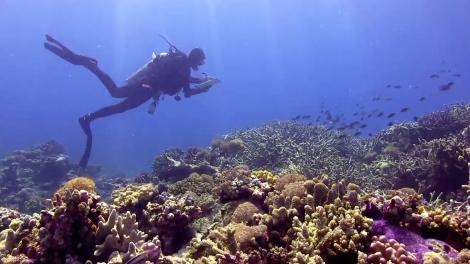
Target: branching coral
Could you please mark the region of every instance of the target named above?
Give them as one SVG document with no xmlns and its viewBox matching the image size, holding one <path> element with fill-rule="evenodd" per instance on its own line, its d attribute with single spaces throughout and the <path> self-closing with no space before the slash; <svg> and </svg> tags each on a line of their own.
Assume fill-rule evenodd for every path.
<svg viewBox="0 0 470 264">
<path fill-rule="evenodd" d="M 106 222 L 100 221 L 96 233 L 96 248 L 94 252 L 94 256 L 100 259 L 107 259 L 112 253 L 114 258 L 117 253 L 125 252 L 121 257 L 125 262 L 136 254 L 137 248 L 143 245 L 147 237 L 148 236 L 138 229 L 138 224 L 136 221 L 136 215 L 132 214 L 128 211 L 125 215 L 119 216 L 118 215 L 116 210 L 112 210 Z"/>
</svg>

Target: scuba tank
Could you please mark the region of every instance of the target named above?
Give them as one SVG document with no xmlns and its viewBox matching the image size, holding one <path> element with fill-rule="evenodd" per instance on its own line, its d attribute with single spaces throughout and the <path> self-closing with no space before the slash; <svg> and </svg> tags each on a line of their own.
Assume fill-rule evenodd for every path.
<svg viewBox="0 0 470 264">
<path fill-rule="evenodd" d="M 129 84 L 135 84 L 144 80 L 144 78 L 150 74 L 150 71 L 155 67 L 153 67 L 159 55 L 158 55 L 154 52 L 152 52 L 151 60 L 149 61 L 132 74 L 125 81 Z"/>
</svg>

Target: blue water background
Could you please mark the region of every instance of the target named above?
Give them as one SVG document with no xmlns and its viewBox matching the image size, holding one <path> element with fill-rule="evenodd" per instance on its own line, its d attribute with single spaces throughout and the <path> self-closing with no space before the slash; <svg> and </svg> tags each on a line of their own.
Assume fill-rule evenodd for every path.
<svg viewBox="0 0 470 264">
<path fill-rule="evenodd" d="M 470 0 L 439 1 L 421 0 L 379 1 L 375 0 L 347 1 L 326 0 L 320 1 L 279 1 L 177 0 L 167 1 L 145 0 L 136 1 L 86 0 L 1 0 L 0 5 L 0 157 L 16 149 L 26 148 L 53 139 L 64 144 L 73 161 L 77 161 L 83 151 L 85 138 L 77 123 L 77 117 L 118 101 L 110 96 L 95 76 L 83 68 L 69 64 L 43 49 L 44 34 L 49 33 L 74 50 L 98 59 L 100 66 L 120 85 L 133 72 L 148 60 L 152 51 L 166 51 L 168 46 L 157 36 L 160 32 L 186 53 L 193 47 L 202 47 L 206 52 L 207 60 L 201 71 L 219 77 L 223 82 L 207 93 L 177 102 L 167 96 L 153 116 L 146 113 L 148 102 L 137 109 L 93 123 L 95 142 L 90 164 L 103 164 L 109 173 L 120 172 L 132 174 L 149 169 L 154 156 L 164 149 L 176 147 L 206 146 L 215 137 L 240 128 L 255 127 L 273 120 L 287 120 L 299 114 L 317 115 L 322 104 L 334 114 L 344 113 L 349 122 L 355 120 L 352 115 L 361 103 L 367 111 L 378 108 L 387 113 L 396 111 L 405 106 L 412 108 L 409 112 L 398 115 L 395 120 L 411 120 L 413 116 L 441 109 L 447 104 L 470 101 Z M 387 119 L 370 120 L 366 133 L 386 127 Z M 439 92 L 438 86 L 452 80 L 456 85 L 450 92 Z M 453 72 L 435 80 L 429 78 L 430 74 L 449 69 Z M 372 102 L 371 97 L 379 95 L 392 98 L 390 102 Z M 387 84 L 402 85 L 402 89 L 386 89 Z M 425 95 L 428 99 L 420 104 L 416 99 Z M 450 77 L 455 73 L 463 74 L 461 78 Z"/>
</svg>

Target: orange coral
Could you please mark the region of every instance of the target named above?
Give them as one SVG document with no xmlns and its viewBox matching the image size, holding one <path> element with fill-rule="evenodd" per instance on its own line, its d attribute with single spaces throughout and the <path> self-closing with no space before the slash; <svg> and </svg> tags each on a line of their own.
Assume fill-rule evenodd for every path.
<svg viewBox="0 0 470 264">
<path fill-rule="evenodd" d="M 74 190 L 86 190 L 87 192 L 96 194 L 96 187 L 95 183 L 91 178 L 87 177 L 78 177 L 71 179 L 64 184 L 60 189 L 58 189 L 56 193 L 62 196 L 63 195 L 68 191 L 72 192 Z"/>
</svg>

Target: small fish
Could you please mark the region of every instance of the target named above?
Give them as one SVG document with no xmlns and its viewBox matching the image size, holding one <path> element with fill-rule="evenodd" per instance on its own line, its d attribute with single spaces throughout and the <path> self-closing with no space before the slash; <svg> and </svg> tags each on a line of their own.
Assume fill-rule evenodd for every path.
<svg viewBox="0 0 470 264">
<path fill-rule="evenodd" d="M 414 116 L 413 119 L 414 121 L 418 121 L 418 117 L 416 116 Z"/>
<path fill-rule="evenodd" d="M 370 137 L 374 135 L 372 133 L 368 133 L 369 138 Z"/>
<path fill-rule="evenodd" d="M 407 107 L 405 107 L 401 109 L 400 112 L 406 112 L 410 109 Z"/>
<path fill-rule="evenodd" d="M 358 132 L 354 133 L 354 136 L 358 136 L 362 134 L 359 130 Z"/>
<path fill-rule="evenodd" d="M 395 116 L 395 113 L 391 113 L 387 115 L 387 118 L 391 118 Z"/>
<path fill-rule="evenodd" d="M 440 86 L 439 90 L 442 91 L 447 91 L 451 89 L 454 84 L 454 82 L 450 82 L 444 85 Z"/>
<path fill-rule="evenodd" d="M 437 74 L 432 74 L 429 76 L 432 80 L 433 79 L 439 78 L 439 75 Z"/>
<path fill-rule="evenodd" d="M 381 98 L 378 96 L 374 97 L 373 96 L 372 101 L 380 101 Z"/>
<path fill-rule="evenodd" d="M 452 76 L 459 78 L 461 77 L 461 74 L 455 74 Z"/>
<path fill-rule="evenodd" d="M 391 88 L 393 86 L 389 84 L 385 86 L 387 87 L 385 88 Z"/>
<path fill-rule="evenodd" d="M 290 120 L 296 121 L 300 119 L 301 117 L 301 115 L 298 115 L 293 118 Z"/>
<path fill-rule="evenodd" d="M 61 162 L 67 160 L 68 158 L 68 156 L 64 155 L 63 156 L 62 154 L 58 156 L 55 161 L 57 162 Z"/>
<path fill-rule="evenodd" d="M 391 126 L 395 123 L 391 122 L 387 122 L 389 123 L 386 125 Z"/>
<path fill-rule="evenodd" d="M 302 119 L 307 119 L 311 118 L 311 115 L 304 115 L 303 114 Z"/>
<path fill-rule="evenodd" d="M 423 96 L 424 97 L 420 97 L 419 100 L 421 102 L 425 100 L 427 98 Z"/>
<path fill-rule="evenodd" d="M 315 120 L 315 122 L 319 122 L 319 121 L 321 117 L 319 115 Z"/>
<path fill-rule="evenodd" d="M 359 113 L 358 112 L 354 112 L 353 115 L 353 116 L 357 116 Z"/>
<path fill-rule="evenodd" d="M 384 115 L 384 112 L 379 112 L 377 115 L 377 117 L 380 117 Z"/>
<path fill-rule="evenodd" d="M 365 128 L 367 127 L 367 124 L 363 124 L 358 128 L 362 128 L 360 129 Z"/>
<path fill-rule="evenodd" d="M 396 89 L 400 89 L 401 87 L 401 85 L 395 85 L 394 88 Z"/>
</svg>

